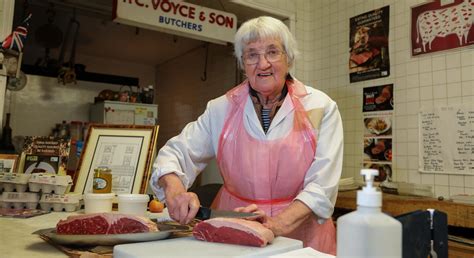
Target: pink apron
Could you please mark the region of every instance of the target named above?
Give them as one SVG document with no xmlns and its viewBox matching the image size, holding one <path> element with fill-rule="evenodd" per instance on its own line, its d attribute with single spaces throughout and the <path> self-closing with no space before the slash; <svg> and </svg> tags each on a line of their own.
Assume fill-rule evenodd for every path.
<svg viewBox="0 0 474 258">
<path fill-rule="evenodd" d="M 275 216 L 290 204 L 303 188 L 305 175 L 314 158 L 316 147 L 316 138 L 307 115 L 298 97 L 307 94 L 303 84 L 295 80 L 287 81 L 288 93 L 295 109 L 293 128 L 287 135 L 275 140 L 258 140 L 251 136 L 244 127 L 244 108 L 249 96 L 249 86 L 247 81 L 229 91 L 227 96 L 231 103 L 219 141 L 217 157 L 217 161 L 224 183 L 212 206 L 225 210 L 231 210 L 237 207 L 245 206 L 255 203 L 270 216 Z M 312 216 L 299 227 L 286 236 L 304 241 L 304 245 L 326 253 L 335 254 L 336 250 L 336 242 L 335 230 L 332 220 L 328 219 L 324 224 L 318 224 L 316 216 Z"/>
</svg>

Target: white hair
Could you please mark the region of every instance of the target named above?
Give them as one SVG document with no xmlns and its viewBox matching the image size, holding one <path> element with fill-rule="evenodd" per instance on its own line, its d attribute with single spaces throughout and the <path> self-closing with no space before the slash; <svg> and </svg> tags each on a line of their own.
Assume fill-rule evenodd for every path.
<svg viewBox="0 0 474 258">
<path fill-rule="evenodd" d="M 264 39 L 271 39 L 271 38 L 279 40 L 283 46 L 287 56 L 288 66 L 291 68 L 298 53 L 296 40 L 287 27 L 283 22 L 275 18 L 267 16 L 259 16 L 261 17 L 254 18 L 243 23 L 236 33 L 234 39 L 234 53 L 238 61 L 240 67 L 243 68 L 243 64 L 242 57 L 244 49 L 248 43 L 255 42 Z"/>
</svg>

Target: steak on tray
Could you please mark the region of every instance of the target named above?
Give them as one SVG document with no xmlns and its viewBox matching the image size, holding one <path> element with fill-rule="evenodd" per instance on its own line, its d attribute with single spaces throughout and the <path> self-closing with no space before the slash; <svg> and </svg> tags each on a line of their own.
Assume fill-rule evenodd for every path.
<svg viewBox="0 0 474 258">
<path fill-rule="evenodd" d="M 243 219 L 229 218 L 215 218 L 207 220 L 198 223 L 193 230 L 193 235 L 196 239 L 211 242 L 215 242 L 233 244 L 253 246 L 262 247 L 273 241 L 274 235 L 272 231 L 256 221 L 252 221 Z"/>
<path fill-rule="evenodd" d="M 102 234 L 122 234 L 133 233 L 154 232 L 159 231 L 156 224 L 148 218 L 138 216 L 121 214 L 107 213 L 96 213 L 94 214 L 77 215 L 69 216 L 67 219 L 59 221 L 56 226 L 56 230 L 57 234 L 89 235 Z"/>
</svg>

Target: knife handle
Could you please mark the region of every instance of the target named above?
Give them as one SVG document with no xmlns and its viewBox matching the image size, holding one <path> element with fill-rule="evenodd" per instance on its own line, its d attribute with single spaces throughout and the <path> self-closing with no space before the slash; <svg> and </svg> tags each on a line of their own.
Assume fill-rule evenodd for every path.
<svg viewBox="0 0 474 258">
<path fill-rule="evenodd" d="M 195 217 L 196 218 L 202 220 L 206 220 L 210 218 L 211 216 L 211 209 L 206 207 L 200 206 L 200 207 Z"/>
</svg>

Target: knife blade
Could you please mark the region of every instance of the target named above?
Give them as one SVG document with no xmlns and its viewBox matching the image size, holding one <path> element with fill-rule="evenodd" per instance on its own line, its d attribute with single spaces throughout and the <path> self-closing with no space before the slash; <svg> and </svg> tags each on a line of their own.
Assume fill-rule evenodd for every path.
<svg viewBox="0 0 474 258">
<path fill-rule="evenodd" d="M 239 212 L 223 210 L 216 210 L 201 206 L 198 211 L 195 217 L 198 219 L 202 220 L 206 220 L 212 218 L 236 218 L 251 219 L 260 217 L 261 216 L 255 213 L 243 212 Z"/>
</svg>

